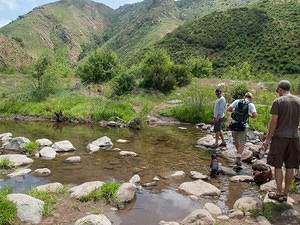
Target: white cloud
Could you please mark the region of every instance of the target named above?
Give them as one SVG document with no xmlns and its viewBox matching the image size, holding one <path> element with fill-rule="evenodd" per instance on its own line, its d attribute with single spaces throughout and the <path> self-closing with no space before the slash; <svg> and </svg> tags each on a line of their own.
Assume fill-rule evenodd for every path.
<svg viewBox="0 0 300 225">
<path fill-rule="evenodd" d="M 16 10 L 20 7 L 19 6 L 16 1 L 17 0 L 0 0 L 0 8 L 7 8 L 12 11 Z"/>
<path fill-rule="evenodd" d="M 6 19 L 0 19 L 0 27 L 2 27 L 10 22 L 10 20 Z"/>
</svg>

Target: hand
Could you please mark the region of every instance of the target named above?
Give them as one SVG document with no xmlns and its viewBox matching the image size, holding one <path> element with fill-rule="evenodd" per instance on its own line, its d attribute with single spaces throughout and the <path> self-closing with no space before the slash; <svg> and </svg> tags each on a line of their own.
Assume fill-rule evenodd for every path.
<svg viewBox="0 0 300 225">
<path fill-rule="evenodd" d="M 214 118 L 214 121 L 217 123 L 219 120 L 219 118 Z"/>
<path fill-rule="evenodd" d="M 263 150 L 264 149 L 267 149 L 269 145 L 270 141 L 269 140 L 265 140 L 262 145 Z"/>
</svg>

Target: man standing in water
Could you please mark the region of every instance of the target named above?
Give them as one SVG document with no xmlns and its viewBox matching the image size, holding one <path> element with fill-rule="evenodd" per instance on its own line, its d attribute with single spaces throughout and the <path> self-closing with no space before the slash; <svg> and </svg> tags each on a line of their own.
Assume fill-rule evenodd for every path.
<svg viewBox="0 0 300 225">
<path fill-rule="evenodd" d="M 257 118 L 257 114 L 256 109 L 253 103 L 251 103 L 253 96 L 249 91 L 247 94 L 246 92 L 244 99 L 239 99 L 234 101 L 227 109 L 228 112 L 232 112 L 231 116 L 233 119 L 230 125 L 230 129 L 231 129 L 235 147 L 236 147 L 237 152 L 235 164 L 239 167 L 241 166 L 241 159 L 245 144 L 246 144 L 247 135 L 248 123 L 248 119 L 249 117 L 253 118 Z"/>
<path fill-rule="evenodd" d="M 215 145 L 214 143 L 213 147 L 218 147 L 218 141 L 220 136 L 222 140 L 222 143 L 219 145 L 222 146 L 226 146 L 226 141 L 225 143 L 224 137 L 222 131 L 222 126 L 225 113 L 224 115 L 224 113 L 226 105 L 226 101 L 224 97 L 223 95 L 222 97 L 222 93 L 221 89 L 217 89 L 216 88 L 215 93 L 218 99 L 216 101 L 214 108 L 214 132 L 216 133 L 215 138 Z"/>
<path fill-rule="evenodd" d="M 282 202 L 287 201 L 287 198 L 289 187 L 293 178 L 293 169 L 299 169 L 300 161 L 300 148 L 298 131 L 300 112 L 300 98 L 291 94 L 290 91 L 290 82 L 286 80 L 281 80 L 278 85 L 276 91 L 280 96 L 274 100 L 270 112 L 272 116 L 269 126 L 269 130 L 266 139 L 263 143 L 262 147 L 267 149 L 271 141 L 270 150 L 267 159 L 267 163 L 275 167 L 275 178 L 277 189 L 275 194 L 269 194 L 270 198 Z M 282 168 L 284 162 L 286 170 L 285 175 L 285 187 L 282 193 L 283 173 Z"/>
</svg>

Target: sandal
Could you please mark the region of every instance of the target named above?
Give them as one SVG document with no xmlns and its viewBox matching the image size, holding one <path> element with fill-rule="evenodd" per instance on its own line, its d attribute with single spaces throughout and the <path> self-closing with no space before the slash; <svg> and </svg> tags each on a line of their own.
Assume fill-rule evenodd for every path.
<svg viewBox="0 0 300 225">
<path fill-rule="evenodd" d="M 218 146 L 222 147 L 226 147 L 227 146 L 226 143 L 222 143 Z"/>
<path fill-rule="evenodd" d="M 214 144 L 210 146 L 213 148 L 215 148 L 220 147 L 218 145 Z"/>
<path fill-rule="evenodd" d="M 270 199 L 275 200 L 281 203 L 286 202 L 287 202 L 287 194 L 277 195 L 279 194 L 273 193 L 269 193 L 268 196 Z"/>
</svg>

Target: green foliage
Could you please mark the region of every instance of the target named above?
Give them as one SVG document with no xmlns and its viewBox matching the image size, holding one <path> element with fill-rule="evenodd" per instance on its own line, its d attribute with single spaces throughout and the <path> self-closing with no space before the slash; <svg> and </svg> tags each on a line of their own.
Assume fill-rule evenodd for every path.
<svg viewBox="0 0 300 225">
<path fill-rule="evenodd" d="M 115 77 L 116 76 L 120 73 L 120 65 L 119 60 L 117 56 L 113 51 L 109 51 L 106 49 L 97 49 L 92 52 L 89 56 L 82 64 L 78 66 L 77 71 L 77 76 L 79 76 L 83 82 L 90 83 L 96 83 L 108 81 Z"/>
<path fill-rule="evenodd" d="M 113 93 L 120 96 L 133 90 L 137 85 L 135 79 L 135 74 L 130 70 L 126 70 L 128 71 L 123 70 L 121 73 L 112 80 L 112 87 Z"/>
<path fill-rule="evenodd" d="M 88 194 L 88 195 L 80 197 L 80 201 L 84 201 L 84 202 L 92 200 L 96 201 L 97 200 L 101 200 L 99 199 L 104 198 L 106 201 L 111 202 L 115 199 L 114 198 L 116 192 L 120 186 L 121 185 L 120 183 L 108 182 L 104 184 L 103 184 L 101 188 L 97 188 Z"/>
<path fill-rule="evenodd" d="M 294 178 L 291 183 L 289 188 L 289 192 L 300 194 L 300 190 L 298 186 L 297 188 L 297 184 Z"/>
<path fill-rule="evenodd" d="M 212 65 L 211 61 L 207 58 L 205 58 L 200 56 L 198 57 L 192 57 L 185 61 L 185 63 L 187 66 L 189 70 L 195 77 L 202 78 L 206 78 L 211 76 L 212 74 Z"/>
<path fill-rule="evenodd" d="M 238 66 L 233 66 L 229 68 L 229 70 L 226 75 L 225 73 L 224 79 L 225 78 L 233 80 L 250 80 L 254 78 L 254 75 L 252 73 L 250 64 L 247 62 L 246 62 L 241 65 L 237 67 Z"/>
<path fill-rule="evenodd" d="M 190 75 L 185 67 L 178 65 L 174 65 L 171 61 L 169 56 L 164 49 L 151 49 L 146 55 L 141 64 L 141 71 L 143 78 L 140 84 L 141 87 L 151 89 L 158 90 L 164 92 L 168 92 L 175 88 L 175 86 L 183 86 L 189 83 L 190 79 Z"/>
<path fill-rule="evenodd" d="M 286 203 L 279 204 L 275 204 L 271 202 L 267 203 L 264 203 L 263 212 L 263 216 L 267 218 L 270 222 L 274 222 L 274 219 L 273 215 L 274 215 L 280 211 L 285 210 L 291 208 L 291 206 Z"/>
<path fill-rule="evenodd" d="M 32 142 L 27 143 L 24 147 L 27 151 L 32 152 L 38 149 L 39 146 L 37 142 L 33 141 L 34 142 L 30 141 Z"/>
<path fill-rule="evenodd" d="M 14 223 L 17 212 L 17 208 L 16 208 L 15 204 L 14 204 L 7 200 L 6 196 L 11 193 L 11 189 L 4 189 L 0 188 L 0 224 L 7 225 L 13 225 Z"/>
<path fill-rule="evenodd" d="M 239 82 L 235 84 L 233 88 L 231 88 L 229 92 L 229 96 L 226 96 L 227 101 L 230 102 L 231 102 L 238 99 L 243 99 L 246 93 L 249 92 L 249 89 L 246 83 L 241 83 Z"/>
<path fill-rule="evenodd" d="M 10 162 L 10 160 L 6 158 L 5 158 L 1 160 L 0 163 L 0 168 L 4 169 L 8 169 L 12 167 L 12 162 Z"/>
<path fill-rule="evenodd" d="M 250 210 L 250 212 L 253 216 L 258 217 L 260 214 L 260 209 L 258 208 L 254 208 Z"/>
<path fill-rule="evenodd" d="M 35 189 L 31 190 L 33 191 L 26 191 L 26 194 L 38 199 L 44 201 L 44 205 L 43 214 L 44 216 L 48 216 L 52 215 L 53 212 L 52 205 L 56 203 L 57 202 L 56 197 L 53 193 L 50 192 L 50 190 L 44 191 L 39 191 Z"/>
<path fill-rule="evenodd" d="M 183 104 L 167 110 L 162 113 L 168 116 L 173 116 L 181 121 L 198 123 L 196 122 L 203 122 L 208 123 L 212 122 L 213 113 L 215 100 L 216 100 L 214 89 L 213 87 L 200 87 L 195 85 L 190 88 L 184 93 L 185 99 Z"/>
</svg>

